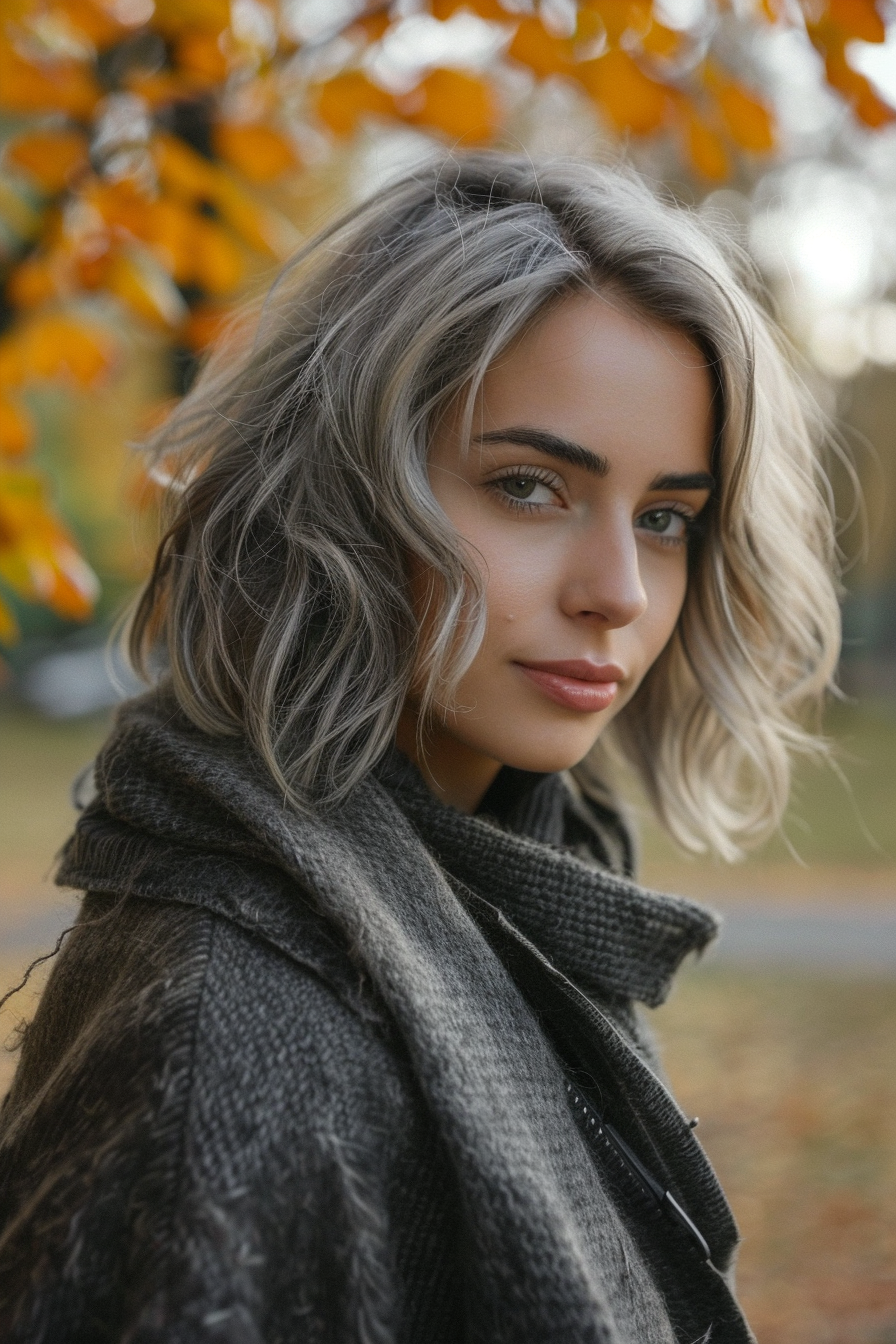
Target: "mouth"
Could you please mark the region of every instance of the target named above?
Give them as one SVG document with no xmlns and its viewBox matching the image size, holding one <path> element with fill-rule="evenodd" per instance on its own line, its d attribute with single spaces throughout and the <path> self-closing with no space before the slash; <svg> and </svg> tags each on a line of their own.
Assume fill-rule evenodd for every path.
<svg viewBox="0 0 896 1344">
<path fill-rule="evenodd" d="M 623 669 L 613 663 L 597 664 L 585 659 L 546 662 L 516 663 L 521 671 L 550 699 L 564 707 L 584 713 L 595 713 L 607 709 L 616 697 L 619 682 L 625 675 Z"/>
</svg>

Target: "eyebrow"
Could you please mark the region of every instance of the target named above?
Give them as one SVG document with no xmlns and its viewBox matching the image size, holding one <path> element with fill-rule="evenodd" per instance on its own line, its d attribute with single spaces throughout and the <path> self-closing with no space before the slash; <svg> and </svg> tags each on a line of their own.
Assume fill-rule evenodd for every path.
<svg viewBox="0 0 896 1344">
<path fill-rule="evenodd" d="M 611 466 L 605 457 L 573 441 L 534 428 L 524 427 L 512 427 L 507 429 L 491 431 L 475 436 L 479 444 L 504 443 L 530 447 L 539 452 L 570 463 L 600 477 L 607 476 Z M 650 490 L 713 491 L 715 487 L 715 478 L 708 472 L 690 473 L 664 473 L 654 478 L 649 487 Z"/>
<path fill-rule="evenodd" d="M 476 436 L 476 441 L 481 444 L 504 443 L 526 446 L 599 476 L 606 476 L 610 468 L 606 458 L 574 442 L 541 430 L 525 427 L 513 427 L 505 429 L 487 432 Z"/>
<path fill-rule="evenodd" d="M 695 473 L 668 473 L 657 476 L 650 484 L 649 490 L 713 491 L 716 483 L 714 477 L 709 473 L 703 472 Z"/>
</svg>

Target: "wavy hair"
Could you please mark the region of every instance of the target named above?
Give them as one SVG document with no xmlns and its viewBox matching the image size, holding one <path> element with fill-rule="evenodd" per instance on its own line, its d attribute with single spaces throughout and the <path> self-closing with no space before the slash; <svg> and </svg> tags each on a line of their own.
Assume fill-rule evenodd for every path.
<svg viewBox="0 0 896 1344">
<path fill-rule="evenodd" d="M 687 596 L 673 637 L 611 729 L 615 743 L 639 774 L 660 819 L 683 846 L 733 855 L 774 828 L 787 801 L 792 754 L 814 747 L 806 716 L 831 680 L 839 648 L 834 531 L 828 494 L 818 463 L 819 421 L 760 302 L 747 260 L 685 210 L 662 202 L 628 172 L 577 162 L 540 163 L 497 152 L 444 159 L 393 184 L 321 233 L 286 266 L 261 306 L 215 352 L 191 391 L 147 447 L 168 480 L 165 530 L 152 573 L 133 610 L 128 637 L 131 660 L 145 674 L 160 650 L 179 702 L 192 721 L 211 734 L 245 734 L 293 807 L 336 805 L 372 767 L 391 741 L 412 678 L 427 708 L 447 704 L 482 640 L 485 607 L 481 581 L 428 485 L 427 452 L 433 426 L 460 401 L 468 413 L 487 366 L 548 306 L 576 291 L 610 292 L 642 316 L 681 329 L 704 352 L 714 380 L 717 415 L 713 469 L 718 481 L 704 536 L 691 557 Z M 427 620 L 414 616 L 409 583 L 411 565 L 432 575 Z M 589 761 L 576 770 L 587 787 Z"/>
</svg>

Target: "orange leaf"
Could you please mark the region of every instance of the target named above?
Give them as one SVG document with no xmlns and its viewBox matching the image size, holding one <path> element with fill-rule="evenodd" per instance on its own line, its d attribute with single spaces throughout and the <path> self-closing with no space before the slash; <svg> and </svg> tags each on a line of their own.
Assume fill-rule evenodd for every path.
<svg viewBox="0 0 896 1344">
<path fill-rule="evenodd" d="M 656 21 L 652 21 L 641 39 L 642 48 L 651 55 L 662 57 L 670 57 L 678 48 L 681 41 L 681 34 Z"/>
<path fill-rule="evenodd" d="M 213 344 L 223 330 L 231 314 L 229 309 L 223 306 L 206 303 L 198 305 L 191 311 L 182 331 L 182 339 L 190 349 L 201 351 Z"/>
<path fill-rule="evenodd" d="M 152 74 L 146 74 L 138 71 L 128 75 L 124 82 L 127 89 L 143 99 L 154 109 L 180 101 L 188 101 L 196 96 L 197 87 L 203 91 L 206 87 L 198 78 L 183 71 L 162 70 Z"/>
<path fill-rule="evenodd" d="M 19 639 L 19 626 L 11 609 L 0 594 L 0 642 L 8 646 L 13 644 Z"/>
<path fill-rule="evenodd" d="M 445 20 L 460 9 L 466 9 L 471 10 L 482 18 L 493 21 L 502 21 L 506 22 L 514 16 L 504 9 L 497 0 L 431 0 L 431 12 L 438 20 Z"/>
<path fill-rule="evenodd" d="M 391 95 L 374 84 L 360 71 L 350 71 L 338 75 L 319 87 L 316 100 L 316 111 L 321 120 L 337 135 L 346 136 L 353 133 L 361 119 L 366 116 L 390 117 L 395 115 L 395 104 Z"/>
<path fill-rule="evenodd" d="M 387 8 L 383 8 L 360 18 L 352 26 L 352 30 L 362 32 L 368 43 L 378 42 L 389 28 L 391 19 Z"/>
<path fill-rule="evenodd" d="M 493 135 L 497 120 L 497 113 L 491 89 L 485 81 L 470 74 L 448 69 L 435 69 L 406 98 L 410 109 L 405 119 L 417 125 L 437 128 L 453 138 L 474 142 L 486 141 Z"/>
<path fill-rule="evenodd" d="M 222 82 L 228 77 L 231 62 L 222 47 L 220 30 L 189 29 L 183 32 L 175 43 L 173 55 L 174 63 L 198 80 L 201 84 L 209 86 Z"/>
<path fill-rule="evenodd" d="M 153 139 L 154 158 L 162 185 L 172 196 L 185 198 L 192 203 L 210 202 L 216 207 L 221 216 L 250 247 L 268 255 L 284 259 L 298 245 L 295 233 L 282 218 L 256 203 L 223 168 L 210 162 L 173 135 L 158 132 Z"/>
<path fill-rule="evenodd" d="M 110 266 L 104 287 L 117 297 L 140 318 L 157 327 L 168 328 L 177 327 L 185 316 L 186 306 L 177 289 L 160 267 L 152 265 L 149 259 L 138 252 L 118 253 Z"/>
<path fill-rule="evenodd" d="M 862 40 L 873 43 L 881 43 L 885 41 L 886 31 L 883 20 L 875 5 L 874 0 L 828 0 L 827 9 L 827 18 L 848 37 Z"/>
<path fill-rule="evenodd" d="M 861 122 L 875 129 L 896 120 L 896 111 L 880 98 L 867 78 L 849 66 L 845 53 L 845 39 L 842 33 L 825 24 L 809 27 L 810 38 L 825 58 L 825 72 L 828 83 L 847 99 Z"/>
<path fill-rule="evenodd" d="M 23 456 L 32 445 L 34 438 L 34 425 L 24 407 L 4 393 L 0 391 L 0 456 L 10 459 Z"/>
<path fill-rule="evenodd" d="M 190 28 L 200 28 L 211 29 L 221 32 L 228 28 L 231 20 L 231 9 L 230 0 L 156 0 L 153 24 L 166 34 L 176 34 Z"/>
<path fill-rule="evenodd" d="M 638 31 L 645 27 L 643 7 L 630 0 L 587 0 L 580 11 L 579 26 L 586 32 L 591 26 L 587 20 L 597 16 L 610 44 L 617 44 L 624 33 L 633 28 Z"/>
<path fill-rule="evenodd" d="M 687 157 L 695 170 L 701 177 L 715 181 L 723 180 L 728 176 L 730 169 L 728 154 L 719 135 L 688 105 L 684 110 L 683 121 L 684 140 Z"/>
<path fill-rule="evenodd" d="M 163 185 L 176 195 L 195 201 L 205 199 L 212 200 L 218 187 L 219 179 L 214 165 L 175 136 L 167 134 L 157 134 L 153 140 L 154 157 Z"/>
<path fill-rule="evenodd" d="M 16 167 L 24 170 L 50 194 L 64 190 L 73 175 L 87 165 L 87 139 L 81 132 L 74 130 L 36 131 L 17 137 L 7 148 L 7 157 Z"/>
<path fill-rule="evenodd" d="M 101 50 L 115 43 L 128 34 L 128 28 L 115 17 L 105 5 L 93 3 L 93 0 L 53 0 L 52 8 L 55 12 L 64 14 L 73 28 L 82 34 L 93 44 Z"/>
<path fill-rule="evenodd" d="M 95 576 L 77 552 L 69 535 L 49 508 L 44 481 L 36 473 L 20 470 L 1 470 L 0 475 L 0 577 L 26 600 L 43 602 L 65 618 L 80 620 L 90 616 L 99 589 Z"/>
<path fill-rule="evenodd" d="M 567 72 L 572 60 L 570 43 L 549 33 L 537 17 L 525 17 L 520 23 L 508 50 L 509 56 L 532 69 L 540 77 Z"/>
<path fill-rule="evenodd" d="M 649 78 L 625 51 L 616 49 L 595 60 L 584 62 L 576 68 L 576 74 L 589 92 L 602 107 L 618 130 L 629 130 L 638 135 L 647 134 L 657 129 L 664 121 L 669 103 L 669 96 L 664 86 Z"/>
<path fill-rule="evenodd" d="M 298 166 L 297 156 L 293 148 L 283 135 L 266 126 L 219 123 L 214 130 L 213 141 L 216 152 L 251 181 L 256 183 L 269 182 Z"/>
<path fill-rule="evenodd" d="M 31 320 L 26 326 L 15 333 L 24 376 L 28 378 L 66 380 L 86 388 L 97 386 L 109 372 L 115 361 L 115 347 L 111 338 L 104 330 L 63 314 L 44 314 Z"/>
<path fill-rule="evenodd" d="M 25 60 L 6 42 L 0 42 L 0 107 L 15 113 L 65 113 L 77 119 L 89 117 L 102 92 L 85 63 L 69 59 L 59 59 L 38 65 Z"/>
<path fill-rule="evenodd" d="M 733 82 L 723 83 L 717 88 L 716 95 L 723 120 L 732 137 L 742 148 L 754 152 L 764 152 L 773 148 L 775 141 L 772 119 L 767 109 L 758 101 Z"/>
<path fill-rule="evenodd" d="M 233 241 L 221 227 L 210 221 L 199 219 L 196 234 L 196 250 L 194 256 L 194 279 L 199 286 L 212 296 L 221 296 L 231 293 L 241 281 L 244 271 L 242 256 Z"/>
<path fill-rule="evenodd" d="M 15 307 L 27 309 L 39 307 L 64 291 L 65 287 L 56 259 L 45 254 L 36 253 L 28 257 L 15 268 L 10 275 L 7 286 L 7 294 L 10 301 Z"/>
</svg>

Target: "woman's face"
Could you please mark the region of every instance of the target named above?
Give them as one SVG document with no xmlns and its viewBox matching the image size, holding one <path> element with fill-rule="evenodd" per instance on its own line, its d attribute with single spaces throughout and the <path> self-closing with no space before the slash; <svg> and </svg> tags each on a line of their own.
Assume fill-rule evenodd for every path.
<svg viewBox="0 0 896 1344">
<path fill-rule="evenodd" d="M 638 318 L 609 298 L 589 294 L 566 297 L 530 330 L 488 371 L 477 399 L 471 441 L 462 441 L 456 419 L 434 435 L 429 475 L 435 497 L 457 530 L 485 582 L 488 628 L 476 657 L 460 683 L 455 704 L 427 728 L 423 761 L 413 743 L 414 705 L 409 700 L 398 735 L 399 745 L 416 757 L 436 792 L 466 811 L 474 808 L 502 763 L 541 773 L 565 769 L 580 761 L 631 697 L 673 632 L 686 593 L 688 532 L 711 493 L 712 390 L 704 356 L 681 331 Z"/>
</svg>

